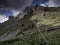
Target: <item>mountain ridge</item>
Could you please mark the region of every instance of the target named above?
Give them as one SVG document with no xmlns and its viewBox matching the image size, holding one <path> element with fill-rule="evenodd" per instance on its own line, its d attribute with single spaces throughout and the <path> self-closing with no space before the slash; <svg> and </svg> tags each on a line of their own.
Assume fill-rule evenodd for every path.
<svg viewBox="0 0 60 45">
<path fill-rule="evenodd" d="M 38 5 L 37 7 L 27 7 L 24 10 L 22 10 L 22 12 L 18 15 L 16 17 L 11 16 L 9 17 L 9 20 L 1 24 L 5 25 L 4 28 L 2 28 L 2 30 L 0 30 L 0 41 L 2 41 L 2 43 L 0 43 L 0 44 L 6 44 L 7 42 L 10 42 L 11 41 L 13 43 L 13 42 L 16 42 L 15 44 L 17 45 L 19 41 L 19 44 L 21 44 L 20 41 L 24 41 L 24 43 L 26 42 L 27 43 L 31 45 L 34 44 L 34 45 L 37 45 L 37 44 L 39 45 L 42 44 L 42 45 L 45 45 L 46 42 L 44 41 L 44 39 L 38 36 L 41 36 L 40 33 L 38 33 L 38 29 L 41 30 L 42 33 L 43 35 L 46 38 L 46 40 L 48 40 L 49 42 L 47 43 L 52 44 L 52 45 L 55 44 L 56 45 L 57 43 L 55 44 L 55 42 L 56 40 L 55 40 L 55 37 L 58 40 L 59 40 L 58 37 L 60 38 L 59 34 L 60 34 L 60 29 L 56 29 L 56 28 L 54 28 L 55 27 L 59 25 L 60 25 L 60 15 L 59 15 L 60 14 L 60 11 L 57 8 L 55 9 L 55 8 L 52 8 L 53 10 L 50 11 L 51 8 L 50 9 L 48 8 L 49 10 L 44 10 L 47 9 L 46 7 L 43 7 Z M 54 28 L 54 30 L 49 30 L 49 28 Z M 38 29 L 36 28 L 36 25 L 38 26 Z M 35 21 L 36 25 L 34 24 Z M 18 41 L 16 42 L 16 40 Z M 6 41 L 6 43 L 4 43 Z M 59 43 L 59 41 L 57 41 Z M 41 43 L 42 41 L 43 43 Z M 24 44 L 22 44 L 22 45 L 24 45 Z M 54 38 L 51 37 L 54 37 Z M 56 36 L 58 36 L 56 37 Z M 20 39 L 22 39 L 20 40 Z M 37 41 L 35 42 L 35 41 Z M 50 42 L 50 41 L 52 41 Z M 36 42 L 38 42 L 36 43 Z M 12 44 L 12 45 L 14 45 Z M 60 8 L 59 8 L 60 9 Z M 40 9 L 40 10 L 39 10 Z M 48 29 L 48 30 L 47 30 Z M 53 39 L 53 40 L 52 40 Z M 23 42 L 22 42 L 23 43 Z M 35 43 L 34 43 L 35 42 Z M 7 44 L 8 45 L 8 44 Z"/>
</svg>

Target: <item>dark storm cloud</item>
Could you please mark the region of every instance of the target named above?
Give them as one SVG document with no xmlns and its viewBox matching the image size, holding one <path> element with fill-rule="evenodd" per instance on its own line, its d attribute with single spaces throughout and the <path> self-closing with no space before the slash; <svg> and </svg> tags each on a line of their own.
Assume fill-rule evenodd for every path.
<svg viewBox="0 0 60 45">
<path fill-rule="evenodd" d="M 5 1 L 1 0 L 3 1 L 0 0 L 0 4 L 3 4 L 1 5 L 0 6 L 2 6 L 12 8 L 20 8 L 21 9 L 25 7 L 30 5 L 32 1 L 33 0 L 6 0 L 8 1 L 4 0 Z"/>
<path fill-rule="evenodd" d="M 33 0 L 0 0 L 0 23 L 1 23 L 8 20 L 10 18 L 7 16 L 11 16 L 11 15 L 15 16 L 19 14 L 21 10 L 27 6 L 31 6 L 30 5 L 32 1 Z"/>
</svg>

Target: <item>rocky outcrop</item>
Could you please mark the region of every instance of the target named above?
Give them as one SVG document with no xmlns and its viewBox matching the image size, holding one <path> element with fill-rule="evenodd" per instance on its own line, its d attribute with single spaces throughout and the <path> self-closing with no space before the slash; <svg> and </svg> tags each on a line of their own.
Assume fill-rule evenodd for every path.
<svg viewBox="0 0 60 45">
<path fill-rule="evenodd" d="M 46 27 L 46 30 L 49 31 L 60 29 L 60 25 L 56 26 Z"/>
<path fill-rule="evenodd" d="M 20 31 L 20 29 L 15 30 L 17 31 L 11 32 L 9 31 L 1 36 L 0 37 L 0 41 L 11 39 L 15 37 Z"/>
</svg>

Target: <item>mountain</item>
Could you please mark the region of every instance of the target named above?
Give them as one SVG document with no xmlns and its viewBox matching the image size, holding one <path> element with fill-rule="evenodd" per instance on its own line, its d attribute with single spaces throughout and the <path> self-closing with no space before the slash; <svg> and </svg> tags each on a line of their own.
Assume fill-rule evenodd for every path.
<svg viewBox="0 0 60 45">
<path fill-rule="evenodd" d="M 60 12 L 59 9 L 58 11 L 56 7 L 55 9 L 53 8 L 55 10 L 49 11 L 51 8 L 50 9 L 46 11 L 45 8 L 48 9 L 45 7 L 40 6 L 34 7 L 35 6 L 32 7 L 27 7 L 23 10 L 22 10 L 20 14 L 19 13 L 16 17 L 12 16 L 9 17 L 9 20 L 1 24 L 0 23 L 0 27 L 2 27 L 0 30 L 0 45 L 38 45 L 36 44 L 41 45 L 47 45 L 45 44 L 57 45 L 58 44 L 59 45 L 60 43 L 60 38 L 59 40 L 60 36 L 60 28 L 57 28 L 56 29 L 56 25 L 58 27 L 60 24 L 60 14 L 59 16 Z M 38 10 L 39 9 L 41 10 Z M 51 29 L 52 28 L 54 29 Z M 48 29 L 50 30 L 47 30 Z M 59 43 L 56 43 L 57 42 Z"/>
</svg>

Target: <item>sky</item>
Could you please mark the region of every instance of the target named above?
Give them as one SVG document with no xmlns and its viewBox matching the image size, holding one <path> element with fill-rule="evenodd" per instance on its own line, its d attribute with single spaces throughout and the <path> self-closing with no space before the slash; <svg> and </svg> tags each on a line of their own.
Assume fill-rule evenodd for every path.
<svg viewBox="0 0 60 45">
<path fill-rule="evenodd" d="M 49 1 L 47 0 L 33 0 L 32 3 L 32 5 L 40 4 L 44 4 Z"/>
<path fill-rule="evenodd" d="M 60 0 L 49 0 L 49 7 L 59 7 L 60 5 Z"/>
<path fill-rule="evenodd" d="M 38 4 L 37 3 L 43 6 L 47 6 L 48 5 L 50 7 L 59 7 L 60 5 L 60 0 L 7 0 L 7 2 L 3 2 L 2 4 L 0 0 L 0 24 L 1 23 L 8 20 L 9 18 L 7 17 L 11 16 L 15 16 L 18 15 L 21 11 L 23 9 L 27 6 L 34 5 Z"/>
</svg>

